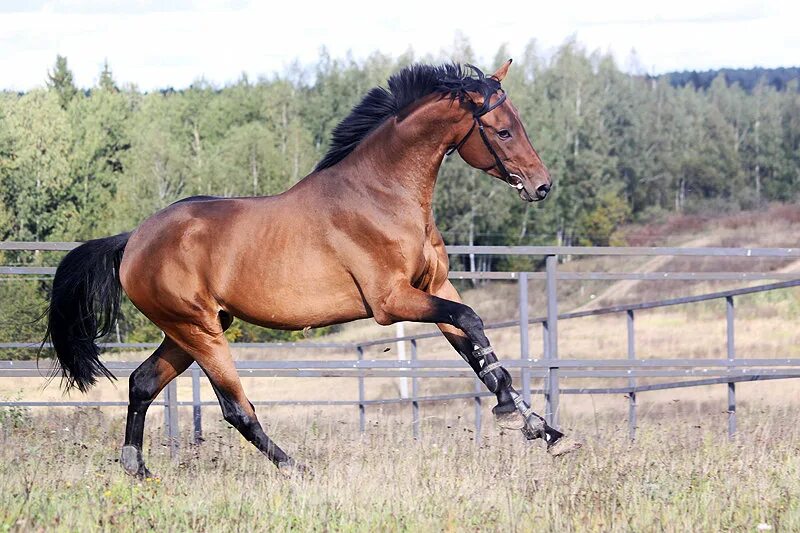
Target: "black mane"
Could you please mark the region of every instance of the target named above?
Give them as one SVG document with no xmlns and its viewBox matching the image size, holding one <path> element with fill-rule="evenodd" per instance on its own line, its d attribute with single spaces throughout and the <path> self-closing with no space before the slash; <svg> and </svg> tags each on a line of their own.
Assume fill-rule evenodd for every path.
<svg viewBox="0 0 800 533">
<path fill-rule="evenodd" d="M 478 92 L 484 97 L 483 107 L 489 106 L 490 96 L 500 89 L 500 83 L 494 78 L 485 76 L 481 70 L 471 65 L 448 64 L 437 66 L 416 64 L 407 67 L 390 77 L 388 81 L 388 89 L 377 87 L 371 89 L 363 99 L 333 131 L 331 145 L 326 155 L 316 166 L 315 172 L 330 167 L 342 161 L 371 132 L 387 119 L 421 98 L 434 93 L 441 93 L 443 97 L 464 99 L 466 92 Z"/>
</svg>

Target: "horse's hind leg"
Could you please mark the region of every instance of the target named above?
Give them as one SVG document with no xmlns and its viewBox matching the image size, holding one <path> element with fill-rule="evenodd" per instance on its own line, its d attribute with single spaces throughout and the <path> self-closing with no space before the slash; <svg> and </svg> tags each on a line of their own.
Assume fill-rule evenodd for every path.
<svg viewBox="0 0 800 533">
<path fill-rule="evenodd" d="M 139 477 L 149 477 L 150 473 L 146 468 L 142 455 L 143 436 L 145 419 L 148 408 L 154 399 L 169 382 L 188 368 L 193 360 L 190 355 L 183 350 L 167 337 L 151 356 L 140 365 L 131 375 L 129 381 L 129 403 L 125 439 L 121 455 L 121 463 L 127 473 Z"/>
<path fill-rule="evenodd" d="M 186 340 L 190 342 L 185 348 L 192 353 L 195 359 L 207 375 L 218 398 L 224 419 L 239 431 L 247 440 L 253 444 L 283 472 L 288 473 L 294 470 L 304 471 L 304 467 L 298 464 L 267 436 L 258 420 L 253 406 L 246 396 L 233 361 L 227 341 L 223 335 L 213 335 L 204 334 L 199 336 L 195 333 L 192 337 L 186 335 Z"/>
</svg>

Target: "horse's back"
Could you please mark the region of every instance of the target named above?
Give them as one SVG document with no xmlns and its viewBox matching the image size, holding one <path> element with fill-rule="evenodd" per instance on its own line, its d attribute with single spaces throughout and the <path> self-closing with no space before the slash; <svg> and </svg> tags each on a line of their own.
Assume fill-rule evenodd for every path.
<svg viewBox="0 0 800 533">
<path fill-rule="evenodd" d="M 120 272 L 122 285 L 131 300 L 155 322 L 159 319 L 145 308 L 151 306 L 156 310 L 179 306 L 184 302 L 213 314 L 223 310 L 248 321 L 275 328 L 294 329 L 365 317 L 363 301 L 348 272 L 338 259 L 336 250 L 326 238 L 324 215 L 311 203 L 281 197 L 235 198 L 186 198 L 171 205 L 144 221 L 132 234 L 124 254 Z"/>
<path fill-rule="evenodd" d="M 173 202 L 170 206 L 183 203 L 190 202 L 195 202 L 211 200 L 218 200 L 231 199 L 229 198 L 214 196 L 202 195 L 193 196 L 184 198 Z"/>
</svg>

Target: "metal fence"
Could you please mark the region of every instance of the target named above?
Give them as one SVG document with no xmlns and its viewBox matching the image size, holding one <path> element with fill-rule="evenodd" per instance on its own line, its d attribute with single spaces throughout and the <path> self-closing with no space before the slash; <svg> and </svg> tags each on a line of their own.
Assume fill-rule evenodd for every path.
<svg viewBox="0 0 800 533">
<path fill-rule="evenodd" d="M 800 274 L 776 272 L 564 272 L 558 270 L 558 255 L 660 256 L 729 257 L 800 259 L 800 248 L 659 248 L 601 247 L 526 247 L 452 246 L 447 249 L 452 254 L 527 255 L 545 256 L 545 272 L 450 272 L 451 279 L 495 279 L 516 280 L 519 290 L 519 319 L 487 324 L 486 329 L 519 328 L 520 359 L 502 361 L 506 367 L 519 373 L 521 393 L 530 404 L 532 394 L 544 394 L 545 416 L 551 425 L 558 425 L 560 394 L 625 394 L 629 403 L 628 423 L 630 438 L 636 436 L 637 394 L 650 391 L 723 384 L 727 390 L 728 433 L 732 437 L 736 431 L 736 382 L 800 378 L 800 359 L 778 358 L 736 359 L 735 338 L 735 297 L 800 286 Z M 358 398 L 351 400 L 286 400 L 254 401 L 254 405 L 343 405 L 357 407 L 361 432 L 366 430 L 367 407 L 403 404 L 410 405 L 413 435 L 420 434 L 420 403 L 472 399 L 475 405 L 476 436 L 480 435 L 482 420 L 481 399 L 490 395 L 460 358 L 442 360 L 420 359 L 418 341 L 441 335 L 437 332 L 346 343 L 324 342 L 275 343 L 232 343 L 232 348 L 286 349 L 304 351 L 333 348 L 355 354 L 353 360 L 240 361 L 236 365 L 242 377 L 348 377 L 358 380 Z M 725 300 L 727 337 L 727 359 L 637 359 L 635 336 L 635 319 L 637 311 L 708 301 Z M 769 284 L 685 297 L 622 305 L 558 314 L 558 280 L 620 280 L 785 280 Z M 609 314 L 625 315 L 627 327 L 627 357 L 618 359 L 560 359 L 558 353 L 558 321 Z M 217 403 L 200 400 L 200 369 L 193 364 L 182 376 L 192 378 L 193 401 L 178 401 L 175 381 L 165 389 L 163 401 L 153 403 L 165 407 L 165 426 L 173 446 L 177 446 L 178 424 L 177 407 L 192 406 L 195 439 L 202 435 L 202 407 Z M 410 378 L 412 386 L 409 398 L 367 399 L 364 380 L 377 377 Z M 474 392 L 423 396 L 419 394 L 419 378 L 457 378 L 474 380 Z M 528 311 L 528 282 L 535 279 L 546 281 L 547 311 L 545 316 L 530 318 Z M 410 360 L 365 359 L 365 349 L 404 341 L 410 344 Z M 0 377 L 21 377 L 38 376 L 48 373 L 30 361 L 0 361 Z M 126 402 L 62 401 L 58 402 L 3 401 L 0 406 L 125 406 Z M 560 378 L 624 379 L 626 386 L 566 388 L 560 386 Z M 20 243 L 0 242 L 0 250 L 69 250 L 79 243 Z M 0 266 L 0 275 L 52 275 L 53 267 Z M 531 325 L 541 325 L 543 342 L 541 359 L 531 357 L 530 330 Z M 109 362 L 107 367 L 120 377 L 127 377 L 140 362 Z M 157 347 L 157 343 L 104 343 L 107 349 L 148 349 Z M 0 343 L 0 349 L 34 347 L 28 343 Z M 665 382 L 637 385 L 637 378 L 672 379 Z M 532 379 L 542 380 L 542 389 L 531 389 Z"/>
</svg>

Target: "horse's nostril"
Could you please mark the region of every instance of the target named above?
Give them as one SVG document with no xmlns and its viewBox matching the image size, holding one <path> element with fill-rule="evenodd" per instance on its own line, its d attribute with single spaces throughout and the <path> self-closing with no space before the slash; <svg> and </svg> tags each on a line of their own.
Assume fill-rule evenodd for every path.
<svg viewBox="0 0 800 533">
<path fill-rule="evenodd" d="M 549 192 L 551 188 L 549 184 L 544 184 L 539 186 L 536 190 L 537 191 L 537 195 L 542 199 L 546 197 Z"/>
</svg>

